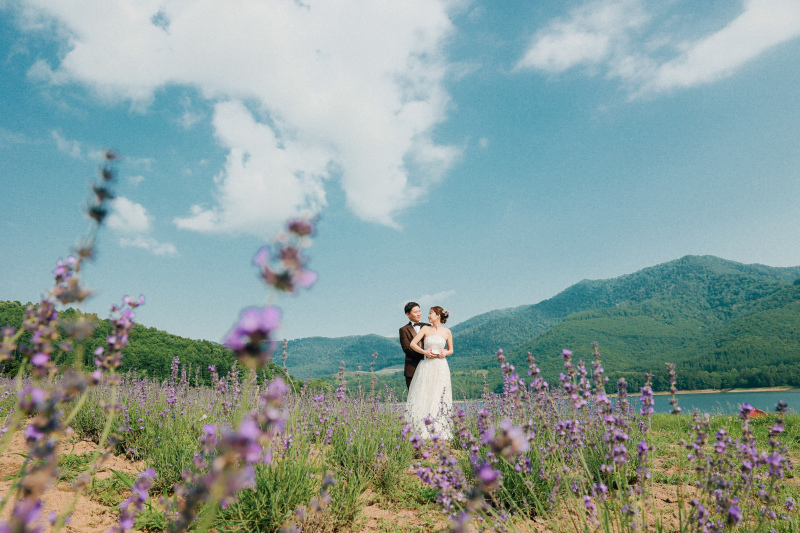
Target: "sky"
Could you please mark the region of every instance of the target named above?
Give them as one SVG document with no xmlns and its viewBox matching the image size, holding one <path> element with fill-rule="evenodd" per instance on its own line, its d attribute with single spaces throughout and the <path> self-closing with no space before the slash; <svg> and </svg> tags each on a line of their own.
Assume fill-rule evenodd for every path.
<svg viewBox="0 0 800 533">
<path fill-rule="evenodd" d="M 608 279 L 691 254 L 776 266 L 800 266 L 800 0 L 691 1 L 677 0 L 515 1 L 407 0 L 0 0 L 0 300 L 37 301 L 51 286 L 56 261 L 67 256 L 91 225 L 83 213 L 104 149 L 122 154 L 113 210 L 99 236 L 97 259 L 84 268 L 83 281 L 96 292 L 81 308 L 104 317 L 123 296 L 144 294 L 148 302 L 136 311 L 139 323 L 186 337 L 222 341 L 244 307 L 275 304 L 284 312 L 279 338 L 396 335 L 408 300 L 448 308 L 452 325 L 490 310 L 537 303 L 584 279 Z M 313 287 L 293 295 L 274 295 L 260 279 L 252 257 L 280 231 L 287 217 L 319 215 L 308 266 L 320 275 Z"/>
</svg>

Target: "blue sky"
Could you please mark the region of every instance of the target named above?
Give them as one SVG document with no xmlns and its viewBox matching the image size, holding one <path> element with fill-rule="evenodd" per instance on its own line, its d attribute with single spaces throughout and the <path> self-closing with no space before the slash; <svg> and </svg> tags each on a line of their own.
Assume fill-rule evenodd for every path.
<svg viewBox="0 0 800 533">
<path fill-rule="evenodd" d="M 515 2 L 411 0 L 406 1 L 0 0 L 0 229 L 0 300 L 34 301 L 52 284 L 50 272 L 90 225 L 81 213 L 103 149 L 112 148 L 123 154 L 113 215 L 100 237 L 98 259 L 85 269 L 84 281 L 97 292 L 84 309 L 102 315 L 125 294 L 146 294 L 147 304 L 137 311 L 140 323 L 188 337 L 220 341 L 245 306 L 265 304 L 269 296 L 250 261 L 258 248 L 280 229 L 283 219 L 302 213 L 319 213 L 318 235 L 308 253 L 320 279 L 311 290 L 273 300 L 285 312 L 280 336 L 396 335 L 407 299 L 450 309 L 452 324 L 493 309 L 536 303 L 585 278 L 610 278 L 689 254 L 711 254 L 735 261 L 780 266 L 800 266 L 800 0 L 711 2 L 626 0 Z"/>
</svg>

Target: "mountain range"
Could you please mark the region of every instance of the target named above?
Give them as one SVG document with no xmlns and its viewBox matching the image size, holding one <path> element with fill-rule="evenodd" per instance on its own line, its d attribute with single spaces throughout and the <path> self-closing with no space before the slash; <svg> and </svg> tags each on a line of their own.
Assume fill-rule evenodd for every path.
<svg viewBox="0 0 800 533">
<path fill-rule="evenodd" d="M 562 349 L 569 349 L 591 369 L 594 342 L 598 344 L 606 374 L 612 382 L 624 377 L 634 391 L 643 384 L 645 372 L 653 374 L 654 389 L 665 390 L 668 386 L 664 362 L 674 362 L 678 371 L 678 387 L 684 389 L 755 387 L 785 385 L 800 386 L 800 267 L 773 267 L 756 264 L 747 265 L 711 256 L 688 256 L 612 279 L 580 281 L 551 298 L 535 304 L 491 311 L 471 318 L 452 327 L 456 352 L 450 360 L 454 390 L 459 396 L 478 397 L 485 386 L 498 392 L 503 385 L 495 352 L 501 348 L 523 378 L 527 376 L 528 354 L 533 356 L 545 379 L 555 385 L 563 368 Z M 401 396 L 406 391 L 402 373 L 389 371 L 401 368 L 404 357 L 397 339 L 374 335 L 333 338 L 311 337 L 288 341 L 285 365 L 296 379 L 321 378 L 331 384 L 343 362 L 347 371 L 368 371 L 376 353 L 374 370 L 388 370 L 377 375 L 379 385 L 391 387 Z M 156 329 L 135 325 L 120 370 L 134 370 L 160 380 L 170 376 L 173 357 L 179 357 L 194 379 L 209 384 L 211 364 L 224 374 L 232 368 L 234 357 L 229 349 L 219 344 L 182 338 Z M 0 302 L 0 326 L 20 326 L 26 306 L 18 302 Z M 92 317 L 99 325 L 86 344 L 87 364 L 91 365 L 93 348 L 104 344 L 111 327 L 108 321 Z M 59 313 L 65 323 L 78 318 L 82 313 L 71 308 Z M 73 355 L 56 350 L 53 357 L 60 364 L 69 364 Z M 285 372 L 272 363 L 264 377 Z M 13 359 L 0 369 L 8 373 L 15 368 Z M 274 359 L 280 364 L 283 355 L 279 350 Z"/>
<path fill-rule="evenodd" d="M 567 348 L 590 365 L 593 342 L 598 342 L 604 367 L 611 379 L 625 378 L 634 386 L 640 386 L 645 372 L 654 373 L 656 388 L 666 388 L 665 361 L 676 362 L 681 388 L 722 388 L 740 386 L 800 385 L 800 267 L 773 267 L 756 264 L 747 265 L 711 256 L 689 256 L 607 280 L 584 280 L 537 304 L 492 311 L 471 318 L 451 328 L 457 352 L 451 360 L 455 390 L 461 385 L 473 396 L 478 372 L 496 390 L 501 384 L 495 353 L 501 347 L 520 373 L 527 367 L 527 355 L 530 351 L 548 381 L 556 381 L 562 365 L 561 350 Z M 306 338 L 288 342 L 288 371 L 300 378 L 334 374 L 342 361 L 350 372 L 359 365 L 368 370 L 373 351 L 378 351 L 375 370 L 402 364 L 403 354 L 396 339 L 370 335 L 339 338 Z"/>
</svg>

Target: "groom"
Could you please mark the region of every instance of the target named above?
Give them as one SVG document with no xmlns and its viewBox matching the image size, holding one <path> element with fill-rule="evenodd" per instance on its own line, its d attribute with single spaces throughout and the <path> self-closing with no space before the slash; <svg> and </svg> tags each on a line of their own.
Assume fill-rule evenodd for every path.
<svg viewBox="0 0 800 533">
<path fill-rule="evenodd" d="M 419 304 L 415 302 L 409 302 L 404 306 L 404 311 L 410 321 L 409 323 L 400 328 L 399 333 L 400 344 L 405 355 L 404 373 L 407 389 L 410 387 L 415 371 L 419 362 L 423 359 L 423 355 L 418 353 L 411 349 L 410 344 L 413 339 L 422 327 L 431 325 L 420 321 L 422 315 Z"/>
</svg>

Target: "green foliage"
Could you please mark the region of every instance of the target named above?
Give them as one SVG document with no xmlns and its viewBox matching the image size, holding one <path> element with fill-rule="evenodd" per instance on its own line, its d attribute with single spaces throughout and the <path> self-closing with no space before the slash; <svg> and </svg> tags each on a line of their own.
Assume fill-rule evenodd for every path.
<svg viewBox="0 0 800 533">
<path fill-rule="evenodd" d="M 86 470 L 91 461 L 93 454 L 91 453 L 86 453 L 82 454 L 62 454 L 58 456 L 59 481 L 73 481 L 79 475 Z"/>
<path fill-rule="evenodd" d="M 94 479 L 92 483 L 86 491 L 86 495 L 91 499 L 102 505 L 109 507 L 118 507 L 131 493 L 130 489 L 134 482 L 130 475 L 115 471 L 113 475 L 104 479 Z"/>
<path fill-rule="evenodd" d="M 189 382 L 194 386 L 211 384 L 211 373 L 208 367 L 213 365 L 221 376 L 230 372 L 235 362 L 235 357 L 230 349 L 220 344 L 204 340 L 188 339 L 162 331 L 136 324 L 129 335 L 130 343 L 125 352 L 120 373 L 135 371 L 139 376 L 162 380 L 170 377 L 172 361 L 177 356 L 186 368 Z M 106 344 L 106 338 L 111 332 L 110 321 L 72 308 L 59 312 L 62 337 L 64 335 L 63 326 L 82 317 L 90 318 L 98 323 L 92 336 L 84 342 L 85 365 L 88 369 L 94 366 L 93 350 Z M 19 302 L 0 301 L 0 328 L 9 325 L 18 329 L 22 322 L 26 308 L 30 303 L 24 305 Z M 259 382 L 281 376 L 294 392 L 298 391 L 302 385 L 274 362 L 270 362 L 259 374 Z M 56 349 L 52 358 L 61 366 L 74 364 L 74 353 Z M 9 375 L 13 375 L 18 367 L 19 353 L 15 351 L 15 360 L 5 362 L 1 371 Z M 31 334 L 23 334 L 20 345 L 29 338 Z"/>
<path fill-rule="evenodd" d="M 181 473 L 192 467 L 194 455 L 199 451 L 199 433 L 196 429 L 179 424 L 171 424 L 167 428 L 161 427 L 161 431 L 153 432 L 152 439 L 147 439 L 154 443 L 145 459 L 146 465 L 154 469 L 158 474 L 153 484 L 154 491 L 171 490 L 173 486 L 181 480 Z"/>
<path fill-rule="evenodd" d="M 270 465 L 256 465 L 255 490 L 247 489 L 238 493 L 238 500 L 226 509 L 222 509 L 219 527 L 229 528 L 233 531 L 276 531 L 293 517 L 295 509 L 299 506 L 305 505 L 319 492 L 320 480 L 320 467 L 311 460 L 308 446 L 293 447 L 288 456 L 278 458 Z"/>
<path fill-rule="evenodd" d="M 159 532 L 166 530 L 170 522 L 163 513 L 148 505 L 137 515 L 135 522 L 135 528 L 140 531 Z"/>
<path fill-rule="evenodd" d="M 540 516 L 545 514 L 548 508 L 548 496 L 555 485 L 552 479 L 539 476 L 526 475 L 516 468 L 516 464 L 510 463 L 501 457 L 498 464 L 502 477 L 502 484 L 492 496 L 495 505 L 529 517 Z M 542 463 L 539 450 L 533 450 L 524 455 L 534 466 Z"/>
</svg>

